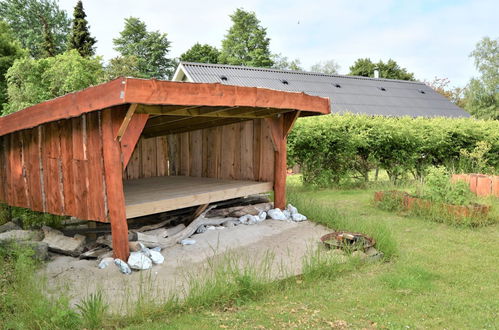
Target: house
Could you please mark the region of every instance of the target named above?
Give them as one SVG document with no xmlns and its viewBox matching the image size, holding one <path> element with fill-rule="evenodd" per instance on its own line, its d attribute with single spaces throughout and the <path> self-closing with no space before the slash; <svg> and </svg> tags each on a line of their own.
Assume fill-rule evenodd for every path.
<svg viewBox="0 0 499 330">
<path fill-rule="evenodd" d="M 471 117 L 468 113 L 454 104 L 422 82 L 339 75 L 331 75 L 316 73 L 226 65 L 182 62 L 178 66 L 173 81 L 199 82 L 252 87 L 260 87 L 284 91 L 303 92 L 307 94 L 328 97 L 331 101 L 331 112 L 335 113 L 352 112 L 350 113 L 399 117 L 403 116 L 420 117 Z"/>
<path fill-rule="evenodd" d="M 127 261 L 129 253 L 127 219 L 274 190 L 275 207 L 285 207 L 286 153 L 286 136 L 298 116 L 328 114 L 330 106 L 328 99 L 315 96 L 250 87 L 228 86 L 217 83 L 191 83 L 125 78 L 119 78 L 112 81 L 35 105 L 4 117 L 0 117 L 0 203 L 58 215 L 73 216 L 80 219 L 111 223 L 114 256 Z"/>
</svg>

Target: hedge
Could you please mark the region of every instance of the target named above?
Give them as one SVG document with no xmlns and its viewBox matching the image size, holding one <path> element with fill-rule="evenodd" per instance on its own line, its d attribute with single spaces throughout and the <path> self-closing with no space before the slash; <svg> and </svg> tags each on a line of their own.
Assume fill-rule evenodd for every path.
<svg viewBox="0 0 499 330">
<path fill-rule="evenodd" d="M 376 116 L 346 114 L 344 115 L 331 115 L 299 119 L 290 134 L 288 140 L 289 163 L 301 165 L 304 182 L 323 186 L 340 183 L 346 180 L 357 180 L 368 181 L 370 172 L 375 168 L 385 169 L 389 177 L 394 182 L 408 174 L 417 179 L 423 178 L 429 166 L 444 166 L 452 172 L 497 173 L 499 169 L 499 121 L 492 120 L 486 121 L 467 118 L 458 119 L 440 118 L 391 118 Z"/>
</svg>

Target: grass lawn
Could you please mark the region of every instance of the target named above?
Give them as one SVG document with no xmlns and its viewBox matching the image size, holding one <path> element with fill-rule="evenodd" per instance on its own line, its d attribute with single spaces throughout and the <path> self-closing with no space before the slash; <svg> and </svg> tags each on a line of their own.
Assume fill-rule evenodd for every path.
<svg viewBox="0 0 499 330">
<path fill-rule="evenodd" d="M 398 247 L 397 255 L 390 262 L 365 265 L 332 279 L 319 278 L 313 282 L 298 281 L 280 292 L 273 292 L 259 299 L 239 305 L 193 313 L 188 312 L 162 320 L 154 320 L 147 324 L 147 328 L 286 328 L 290 327 L 301 328 L 419 328 L 478 329 L 499 328 L 499 224 L 477 229 L 463 229 L 435 223 L 419 218 L 402 216 L 376 209 L 372 202 L 373 190 L 334 190 L 328 189 L 312 191 L 300 189 L 299 195 L 302 200 L 309 199 L 352 217 L 360 223 L 364 222 L 386 224 L 390 229 Z"/>
<path fill-rule="evenodd" d="M 242 294 L 243 300 L 225 299 L 223 278 L 216 286 L 212 300 L 207 299 L 206 291 L 180 308 L 176 306 L 139 306 L 138 314 L 121 317 L 108 316 L 97 326 L 157 329 L 232 328 L 401 328 L 493 329 L 499 328 L 499 224 L 476 229 L 460 228 L 432 222 L 421 218 L 405 216 L 380 210 L 372 202 L 374 189 L 356 190 L 337 190 L 333 189 L 311 190 L 303 188 L 292 177 L 289 183 L 291 201 L 314 220 L 339 230 L 364 231 L 378 239 L 378 246 L 390 258 L 384 263 L 353 263 L 336 272 L 314 273 L 308 276 L 289 279 L 278 285 L 264 285 L 241 282 L 248 290 Z M 27 313 L 16 314 L 20 317 L 41 318 L 27 323 L 19 322 L 19 328 L 23 328 L 23 324 L 40 324 L 34 327 L 69 327 L 75 316 L 72 311 L 51 305 L 50 313 L 44 312 L 48 305 L 37 305 L 36 310 L 17 302 L 8 308 L 22 306 Z M 16 292 L 7 291 L 3 302 L 15 297 Z M 237 290 L 237 283 L 230 283 L 231 290 Z M 0 305 L 0 314 L 9 312 Z M 19 288 L 26 286 L 25 282 L 19 282 Z M 22 301 L 32 299 L 19 296 Z M 51 321 L 58 316 L 62 321 Z"/>
</svg>

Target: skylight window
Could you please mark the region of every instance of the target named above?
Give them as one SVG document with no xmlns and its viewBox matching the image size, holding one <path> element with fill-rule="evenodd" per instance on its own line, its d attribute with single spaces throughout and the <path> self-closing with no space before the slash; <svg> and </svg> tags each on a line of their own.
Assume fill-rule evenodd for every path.
<svg viewBox="0 0 499 330">
<path fill-rule="evenodd" d="M 336 88 L 341 88 L 341 85 L 337 83 L 333 84 Z"/>
<path fill-rule="evenodd" d="M 227 76 L 223 75 L 219 77 L 221 78 L 220 79 L 223 81 L 228 81 L 228 80 Z"/>
<path fill-rule="evenodd" d="M 282 84 L 287 85 L 290 83 L 286 80 L 284 79 L 281 80 Z"/>
<path fill-rule="evenodd" d="M 378 87 L 378 89 L 382 91 L 386 91 L 386 88 L 384 87 Z"/>
<path fill-rule="evenodd" d="M 425 94 L 427 93 L 423 90 L 419 90 L 419 93 L 424 94 Z"/>
</svg>

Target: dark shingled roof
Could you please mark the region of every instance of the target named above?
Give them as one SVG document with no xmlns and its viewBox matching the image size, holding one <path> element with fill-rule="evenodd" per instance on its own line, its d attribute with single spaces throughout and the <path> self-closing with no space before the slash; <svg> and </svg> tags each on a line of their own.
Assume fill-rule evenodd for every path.
<svg viewBox="0 0 499 330">
<path fill-rule="evenodd" d="M 331 101 L 331 112 L 336 113 L 348 112 L 362 114 L 390 116 L 431 117 L 471 117 L 468 113 L 454 104 L 425 84 L 420 82 L 338 75 L 330 75 L 318 73 L 237 66 L 199 63 L 181 62 L 173 80 L 209 83 L 217 82 L 222 84 L 253 87 L 261 87 L 285 91 L 302 92 L 312 95 L 329 97 Z"/>
</svg>

